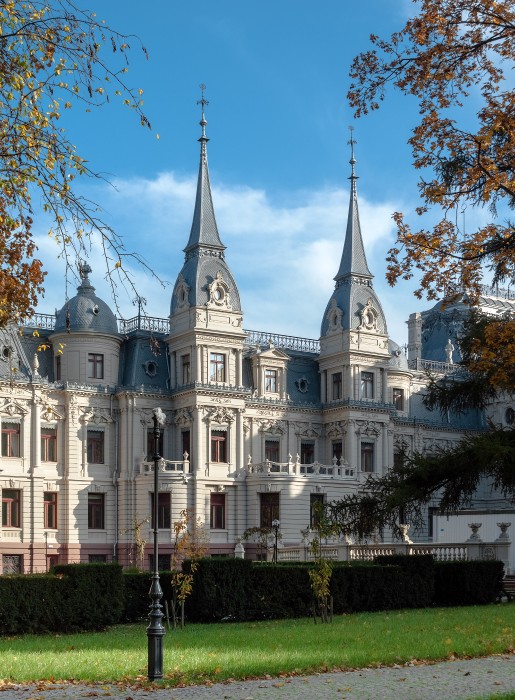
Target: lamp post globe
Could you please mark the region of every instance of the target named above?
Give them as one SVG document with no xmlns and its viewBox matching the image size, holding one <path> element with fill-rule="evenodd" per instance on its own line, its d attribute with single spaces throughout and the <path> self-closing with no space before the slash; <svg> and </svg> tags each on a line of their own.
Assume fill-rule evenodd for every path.
<svg viewBox="0 0 515 700">
<path fill-rule="evenodd" d="M 159 482 L 159 463 L 161 459 L 159 452 L 159 440 L 161 429 L 165 422 L 165 414 L 159 407 L 153 410 L 154 464 L 154 478 L 153 521 L 154 548 L 152 580 L 149 595 L 151 600 L 149 612 L 149 624 L 147 628 L 148 648 L 148 677 L 151 681 L 163 679 L 163 638 L 166 630 L 162 624 L 163 613 L 161 604 L 162 592 L 159 579 L 158 564 L 158 506 Z"/>
</svg>

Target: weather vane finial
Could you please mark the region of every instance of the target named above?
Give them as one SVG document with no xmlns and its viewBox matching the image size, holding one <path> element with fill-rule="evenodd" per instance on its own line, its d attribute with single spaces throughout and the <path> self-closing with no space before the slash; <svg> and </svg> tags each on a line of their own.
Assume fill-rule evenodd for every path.
<svg viewBox="0 0 515 700">
<path fill-rule="evenodd" d="M 205 89 L 206 91 L 206 86 L 203 82 L 199 86 L 201 90 L 202 95 L 201 99 L 196 102 L 202 105 L 202 115 L 200 124 L 202 127 L 202 135 L 201 139 L 204 146 L 205 146 L 205 142 L 206 138 L 205 128 L 207 124 L 207 120 L 205 119 L 204 110 L 205 106 L 209 105 L 209 101 L 205 99 L 204 94 Z"/>
<path fill-rule="evenodd" d="M 358 142 L 354 139 L 353 134 L 354 128 L 352 125 L 348 127 L 350 132 L 350 138 L 348 142 L 349 145 L 351 145 L 351 158 L 349 162 L 351 165 L 352 169 L 352 173 L 351 177 L 355 177 L 354 166 L 356 162 L 356 160 L 354 156 L 354 145 Z"/>
</svg>

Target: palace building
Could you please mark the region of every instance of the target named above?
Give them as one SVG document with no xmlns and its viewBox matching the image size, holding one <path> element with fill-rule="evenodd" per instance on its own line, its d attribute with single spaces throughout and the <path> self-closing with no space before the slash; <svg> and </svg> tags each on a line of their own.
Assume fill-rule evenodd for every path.
<svg viewBox="0 0 515 700">
<path fill-rule="evenodd" d="M 108 304 L 96 296 L 92 269 L 82 263 L 77 294 L 54 315 L 37 314 L 23 330 L 8 328 L 0 331 L 0 392 L 2 524 L 0 530 L 0 572 L 42 572 L 57 563 L 117 560 L 126 566 L 135 564 L 135 522 L 141 523 L 141 537 L 146 540 L 145 563 L 152 559 L 153 445 L 153 410 L 159 406 L 166 416 L 160 440 L 158 514 L 160 567 L 168 568 L 174 540 L 172 524 L 186 507 L 205 524 L 211 555 L 231 555 L 245 530 L 280 522 L 281 546 L 299 545 L 313 518 L 315 504 L 334 500 L 361 489 L 368 475 L 385 473 L 402 449 L 432 451 L 455 444 L 468 431 L 485 430 L 487 416 L 477 412 L 450 417 L 428 412 L 422 402 L 427 368 L 442 375 L 458 371 L 458 338 L 467 300 L 409 316 L 409 345 L 403 349 L 389 337 L 386 319 L 374 287 L 361 234 L 354 153 L 352 149 L 348 219 L 332 295 L 320 313 L 320 339 L 307 339 L 247 330 L 237 284 L 217 226 L 208 173 L 206 121 L 202 113 L 198 181 L 191 228 L 171 299 L 168 319 L 139 314 L 131 320 L 117 319 Z M 496 314 L 515 307 L 508 294 L 486 290 L 481 305 Z M 515 413 L 508 400 L 493 404 L 487 417 L 503 425 L 513 423 Z M 486 487 L 477 494 L 476 507 L 503 508 L 506 504 Z M 433 538 L 431 509 L 424 530 L 410 535 L 421 542 Z M 245 542 L 246 556 L 256 556 L 256 546 Z"/>
</svg>

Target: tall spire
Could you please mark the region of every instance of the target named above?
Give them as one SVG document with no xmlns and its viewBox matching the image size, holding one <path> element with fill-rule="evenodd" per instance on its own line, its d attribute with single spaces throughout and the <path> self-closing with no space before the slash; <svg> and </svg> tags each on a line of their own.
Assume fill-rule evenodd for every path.
<svg viewBox="0 0 515 700">
<path fill-rule="evenodd" d="M 356 183 L 358 178 L 355 172 L 355 168 L 356 160 L 354 154 L 354 145 L 357 143 L 353 136 L 353 126 L 349 127 L 351 136 L 348 142 L 351 147 L 351 157 L 349 161 L 351 168 L 351 175 L 349 178 L 351 182 L 351 188 L 346 233 L 344 247 L 340 265 L 338 272 L 334 279 L 338 283 L 347 278 L 357 277 L 362 279 L 371 280 L 373 276 L 368 267 L 361 234 L 359 215 Z"/>
<path fill-rule="evenodd" d="M 203 246 L 223 251 L 225 248 L 220 239 L 217 227 L 211 193 L 207 154 L 207 145 L 208 139 L 206 135 L 207 120 L 205 118 L 205 107 L 210 103 L 205 99 L 204 92 L 207 86 L 200 84 L 202 98 L 196 102 L 201 105 L 201 121 L 202 133 L 199 139 L 201 146 L 200 159 L 195 206 L 193 219 L 188 243 L 185 249 L 186 253 L 199 246 Z"/>
</svg>

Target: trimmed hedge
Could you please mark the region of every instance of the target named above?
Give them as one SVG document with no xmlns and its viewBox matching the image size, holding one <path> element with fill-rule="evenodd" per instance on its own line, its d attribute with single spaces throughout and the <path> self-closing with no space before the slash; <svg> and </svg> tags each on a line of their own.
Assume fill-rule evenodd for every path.
<svg viewBox="0 0 515 700">
<path fill-rule="evenodd" d="M 504 569 L 503 563 L 499 561 L 466 561 L 462 562 L 435 562 L 435 585 L 434 606 L 462 606 L 491 603 L 496 601 L 501 592 Z"/>
<path fill-rule="evenodd" d="M 402 596 L 401 600 L 405 600 L 402 607 L 411 608 L 427 607 L 433 605 L 435 588 L 435 562 L 432 555 L 382 555 L 374 558 L 374 562 L 384 566 L 395 565 L 401 567 L 404 573 L 403 582 L 399 582 L 398 595 Z"/>
<path fill-rule="evenodd" d="M 123 608 L 123 588 L 122 567 L 116 564 L 72 564 L 56 566 L 53 574 L 47 574 L 0 576 L 0 635 L 27 633 L 66 632 L 100 629 L 120 621 Z"/>
<path fill-rule="evenodd" d="M 150 601 L 149 592 L 151 584 L 152 572 L 134 572 L 132 571 L 123 573 L 124 593 L 123 599 L 124 603 L 122 616 L 122 620 L 126 622 L 133 622 L 145 619 L 149 616 Z M 163 593 L 163 597 L 161 601 L 163 608 L 163 615 L 165 611 L 164 601 L 166 600 L 170 603 L 172 599 L 171 572 L 159 572 L 160 578 L 160 583 Z"/>
</svg>

